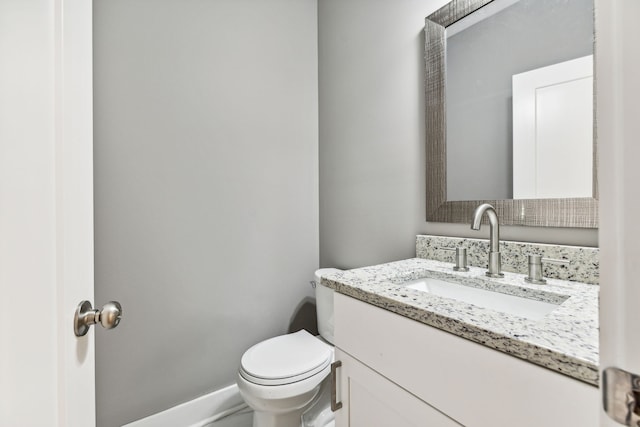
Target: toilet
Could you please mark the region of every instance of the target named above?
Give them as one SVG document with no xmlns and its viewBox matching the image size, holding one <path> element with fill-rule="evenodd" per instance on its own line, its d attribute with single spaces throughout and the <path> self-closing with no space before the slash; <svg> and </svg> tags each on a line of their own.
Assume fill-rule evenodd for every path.
<svg viewBox="0 0 640 427">
<path fill-rule="evenodd" d="M 334 423 L 330 405 L 329 375 L 334 358 L 333 337 L 333 290 L 320 285 L 320 276 L 341 270 L 329 268 L 315 271 L 315 286 L 318 329 L 320 336 L 316 337 L 304 330 L 268 339 L 254 345 L 243 354 L 237 378 L 238 388 L 245 401 L 254 411 L 253 427 L 332 427 Z"/>
</svg>

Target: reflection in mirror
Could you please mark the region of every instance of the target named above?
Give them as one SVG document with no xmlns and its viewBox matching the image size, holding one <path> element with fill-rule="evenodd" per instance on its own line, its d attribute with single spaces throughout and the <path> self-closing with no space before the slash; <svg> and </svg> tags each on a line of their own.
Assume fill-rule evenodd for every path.
<svg viewBox="0 0 640 427">
<path fill-rule="evenodd" d="M 519 225 L 596 228 L 598 223 L 597 145 L 593 129 L 594 106 L 593 99 L 593 47 L 594 43 L 593 0 L 453 0 L 425 20 L 427 167 L 427 221 L 446 222 L 468 222 L 473 209 L 480 204 L 489 203 L 495 206 L 502 223 Z"/>
<path fill-rule="evenodd" d="M 574 75 L 566 72 L 560 64 L 593 54 L 593 0 L 495 0 L 483 8 L 446 28 L 446 71 L 447 200 L 591 197 L 593 160 L 592 137 L 592 66 L 589 61 Z M 544 76 L 536 80 L 536 70 Z"/>
<path fill-rule="evenodd" d="M 590 55 L 536 69 L 513 76 L 513 194 L 512 199 L 519 199 L 582 197 L 591 197 L 593 176 L 593 57 Z"/>
</svg>

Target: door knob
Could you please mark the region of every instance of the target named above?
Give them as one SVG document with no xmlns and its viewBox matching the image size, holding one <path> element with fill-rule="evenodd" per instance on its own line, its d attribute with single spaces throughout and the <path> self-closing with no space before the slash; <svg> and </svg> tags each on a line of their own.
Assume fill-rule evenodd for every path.
<svg viewBox="0 0 640 427">
<path fill-rule="evenodd" d="M 101 310 L 93 309 L 91 302 L 84 300 L 78 306 L 74 318 L 74 329 L 75 335 L 79 337 L 84 336 L 92 325 L 99 323 L 106 329 L 112 329 L 119 325 L 122 315 L 122 308 L 119 302 L 111 301 L 105 304 Z"/>
</svg>

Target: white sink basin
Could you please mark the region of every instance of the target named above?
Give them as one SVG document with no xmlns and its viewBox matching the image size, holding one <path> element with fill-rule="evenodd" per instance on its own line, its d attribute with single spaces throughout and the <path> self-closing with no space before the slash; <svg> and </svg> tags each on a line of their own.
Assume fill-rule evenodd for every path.
<svg viewBox="0 0 640 427">
<path fill-rule="evenodd" d="M 493 310 L 526 318 L 533 320 L 540 320 L 561 305 L 501 293 L 469 286 L 461 285 L 434 278 L 422 278 L 414 280 L 407 281 L 400 284 L 406 287 L 412 289 L 433 294 L 441 297 L 453 299 Z"/>
</svg>

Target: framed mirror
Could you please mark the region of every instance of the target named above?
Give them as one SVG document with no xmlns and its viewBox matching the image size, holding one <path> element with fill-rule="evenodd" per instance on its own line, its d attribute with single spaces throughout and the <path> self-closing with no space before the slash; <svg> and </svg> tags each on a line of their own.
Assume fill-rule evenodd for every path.
<svg viewBox="0 0 640 427">
<path fill-rule="evenodd" d="M 479 204 L 490 203 L 496 208 L 501 224 L 533 226 L 598 228 L 597 147 L 594 129 L 593 0 L 453 0 L 427 18 L 425 24 L 427 164 L 427 221 L 469 223 L 473 211 Z"/>
</svg>

